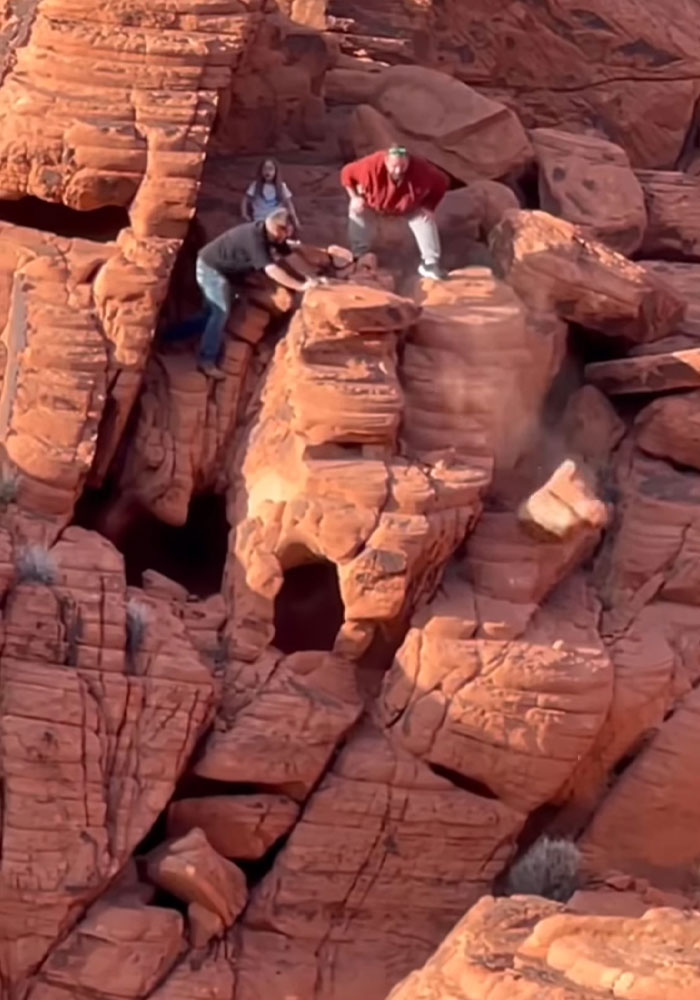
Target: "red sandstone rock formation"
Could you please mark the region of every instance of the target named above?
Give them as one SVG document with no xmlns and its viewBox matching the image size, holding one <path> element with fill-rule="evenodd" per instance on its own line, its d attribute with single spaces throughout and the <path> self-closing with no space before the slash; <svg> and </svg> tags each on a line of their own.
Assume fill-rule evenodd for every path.
<svg viewBox="0 0 700 1000">
<path fill-rule="evenodd" d="M 438 953 L 394 992 L 594 1000 L 610 993 L 696 1000 L 696 917 L 647 907 L 697 903 L 697 687 L 700 680 L 699 468 L 695 427 L 700 363 L 695 103 L 700 92 L 699 15 L 690 0 L 610 5 L 450 3 L 392 1 L 378 12 L 354 0 L 108 2 L 98 11 L 79 0 L 42 0 L 8 8 L 0 27 L 0 317 L 0 828 L 0 993 L 9 1000 L 148 1000 L 350 1000 L 382 1000 L 402 978 Z M 374 258 L 305 251 L 332 281 L 300 299 L 258 284 L 231 316 L 218 386 L 194 370 L 192 343 L 168 344 L 155 331 L 190 309 L 192 256 L 201 241 L 231 224 L 260 154 L 277 154 L 297 200 L 306 242 L 344 244 L 346 200 L 337 180 L 342 160 L 395 138 L 444 167 L 454 182 L 439 211 L 449 282 L 407 280 L 417 252 L 402 220 L 382 224 Z M 492 900 L 514 858 L 542 833 L 578 841 L 583 889 L 563 908 L 541 899 Z"/>
<path fill-rule="evenodd" d="M 689 956 L 696 946 L 700 925 L 699 916 L 661 909 L 647 911 L 641 918 L 573 914 L 552 903 L 530 897 L 508 900 L 485 897 L 455 928 L 438 951 L 421 970 L 412 974 L 391 993 L 392 1000 L 407 1000 L 413 996 L 436 997 L 448 995 L 466 1000 L 499 1000 L 506 997 L 524 1000 L 598 1000 L 603 997 L 663 997 L 669 1000 L 689 1000 L 700 987 L 700 977 Z"/>
</svg>

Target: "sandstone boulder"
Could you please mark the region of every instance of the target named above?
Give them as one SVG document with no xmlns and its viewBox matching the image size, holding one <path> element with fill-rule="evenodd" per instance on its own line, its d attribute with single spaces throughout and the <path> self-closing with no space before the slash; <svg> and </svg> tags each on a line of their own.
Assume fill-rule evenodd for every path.
<svg viewBox="0 0 700 1000">
<path fill-rule="evenodd" d="M 81 994 L 102 998 L 117 995 L 135 1000 L 149 995 L 163 979 L 185 949 L 183 917 L 175 910 L 151 905 L 126 904 L 104 900 L 93 905 L 83 920 L 53 951 L 27 994 L 34 1000 L 67 1000 Z"/>
<path fill-rule="evenodd" d="M 686 306 L 685 311 L 677 325 L 672 336 L 678 338 L 678 345 L 685 347 L 697 346 L 700 341 L 700 264 L 661 260 L 643 260 L 644 266 L 673 288 L 679 296 L 685 300 Z M 636 354 L 655 349 L 652 345 L 637 345 L 631 349 L 631 353 Z M 672 338 L 668 338 L 669 344 Z"/>
<path fill-rule="evenodd" d="M 436 213 L 442 243 L 442 265 L 450 272 L 475 264 L 486 263 L 487 249 L 482 245 L 490 232 L 508 210 L 519 208 L 519 201 L 512 189 L 497 181 L 477 179 L 469 183 L 466 187 L 450 190 L 439 204 Z"/>
<path fill-rule="evenodd" d="M 245 907 L 247 900 L 246 878 L 237 866 L 221 857 L 212 847 L 201 829 L 195 828 L 179 839 L 168 841 L 147 856 L 147 873 L 152 882 L 162 889 L 188 904 L 197 903 L 219 916 L 225 926 L 230 926 Z"/>
<path fill-rule="evenodd" d="M 381 73 L 371 100 L 372 106 L 384 116 L 394 141 L 403 141 L 417 154 L 435 163 L 457 179 L 467 182 L 476 178 L 496 179 L 521 170 L 532 158 L 532 150 L 526 134 L 516 115 L 504 105 L 483 95 L 448 75 L 418 66 L 393 66 Z"/>
<path fill-rule="evenodd" d="M 600 529 L 579 521 L 579 529 L 561 538 L 549 533 L 545 537 L 540 530 L 537 537 L 523 527 L 515 513 L 510 511 L 488 511 L 483 514 L 467 542 L 464 572 L 473 585 L 477 594 L 512 603 L 536 606 L 574 569 L 593 553 L 600 540 Z"/>
<path fill-rule="evenodd" d="M 607 610 L 602 621 L 604 633 L 614 636 L 626 629 L 641 610 L 659 595 L 694 605 L 700 605 L 699 578 L 694 570 L 700 539 L 700 477 L 695 470 L 676 468 L 664 461 L 644 455 L 630 446 L 621 450 L 616 469 L 621 513 L 613 531 L 609 531 L 596 567 L 597 583 Z"/>
<path fill-rule="evenodd" d="M 647 878 L 663 888 L 692 888 L 697 882 L 697 826 L 700 803 L 697 761 L 700 705 L 700 692 L 692 690 L 660 728 L 657 735 L 624 773 L 601 805 L 581 842 L 587 864 L 596 871 L 624 867 L 625 871 Z"/>
<path fill-rule="evenodd" d="M 669 460 L 679 465 L 700 469 L 700 391 L 665 397 L 654 401 L 640 413 L 635 423 L 637 445 L 650 455 Z"/>
<path fill-rule="evenodd" d="M 637 175 L 644 191 L 648 215 L 648 225 L 641 248 L 641 253 L 650 258 L 667 256 L 685 258 L 691 260 L 700 258 L 700 177 L 692 177 L 680 172 L 664 171 L 639 171 Z"/>
<path fill-rule="evenodd" d="M 277 660 L 253 700 L 236 714 L 226 730 L 214 731 L 207 742 L 203 756 L 193 767 L 194 774 L 217 781 L 252 784 L 286 794 L 297 800 L 303 800 L 322 774 L 336 747 L 359 717 L 361 710 L 350 663 L 328 653 L 306 652 Z"/>
<path fill-rule="evenodd" d="M 602 244 L 584 237 L 580 229 L 568 222 L 539 211 L 510 212 L 493 231 L 489 241 L 497 273 L 508 281 L 525 301 L 536 308 L 553 308 L 561 318 L 612 336 L 621 337 L 636 343 L 656 340 L 670 333 L 683 315 L 685 303 L 670 287 L 640 264 L 631 262 Z"/>
<path fill-rule="evenodd" d="M 577 224 L 585 235 L 600 240 L 615 250 L 628 255 L 639 249 L 646 229 L 647 217 L 642 188 L 630 165 L 626 152 L 619 146 L 593 135 L 585 135 L 549 128 L 539 128 L 531 131 L 530 135 L 539 167 L 539 203 L 542 210 Z"/>
<path fill-rule="evenodd" d="M 409 612 L 420 596 L 435 585 L 438 571 L 459 544 L 479 508 L 480 495 L 489 480 L 489 463 L 453 452 L 419 458 L 399 456 L 398 433 L 407 401 L 398 376 L 397 338 L 421 315 L 416 303 L 375 286 L 351 282 L 309 292 L 251 397 L 248 420 L 229 470 L 228 520 L 236 529 L 232 532 L 225 590 L 234 612 L 225 629 L 234 655 L 251 663 L 274 641 L 284 650 L 335 648 L 353 659 L 365 651 L 376 625 Z M 312 588 L 293 584 L 305 574 L 317 582 Z M 353 650 L 350 637 L 365 636 Z M 324 637 L 313 623 L 324 620 Z M 307 621 L 309 634 L 298 635 Z"/>
<path fill-rule="evenodd" d="M 568 449 L 578 456 L 592 469 L 599 472 L 605 468 L 612 453 L 624 436 L 626 427 L 606 397 L 592 385 L 584 385 L 569 397 L 562 419 L 562 427 Z"/>
<path fill-rule="evenodd" d="M 358 990 L 370 1000 L 380 1000 L 397 980 L 426 958 L 462 912 L 482 893 L 506 861 L 523 817 L 503 804 L 459 788 L 395 747 L 373 728 L 366 726 L 354 733 L 311 798 L 300 821 L 270 871 L 255 890 L 245 916 L 241 955 L 236 967 L 247 994 L 272 981 L 275 995 L 313 996 L 319 972 L 337 986 L 322 987 L 346 996 Z"/>
<path fill-rule="evenodd" d="M 262 795 L 217 796 L 178 800 L 172 803 L 168 812 L 168 833 L 170 837 L 181 837 L 197 826 L 202 829 L 208 841 L 216 851 L 224 857 L 242 860 L 254 860 L 260 858 L 283 836 L 293 827 L 300 809 L 293 801 L 283 796 Z"/>
<path fill-rule="evenodd" d="M 478 639 L 466 626 L 455 628 L 456 590 L 451 591 L 446 607 L 439 597 L 409 633 L 385 679 L 382 700 L 383 717 L 392 737 L 401 747 L 449 773 L 474 782 L 514 808 L 527 812 L 551 800 L 595 741 L 612 699 L 613 671 L 596 631 L 596 604 L 579 582 L 551 598 L 536 614 L 523 634 L 516 640 Z M 462 607 L 469 608 L 467 585 L 462 584 Z"/>
<path fill-rule="evenodd" d="M 642 609 L 625 630 L 607 637 L 606 645 L 614 668 L 614 691 L 609 713 L 592 750 L 572 775 L 565 797 L 570 799 L 569 816 L 576 815 L 579 826 L 599 806 L 607 788 L 611 771 L 631 760 L 644 750 L 674 704 L 691 690 L 698 676 L 697 658 L 700 647 L 700 607 L 682 603 L 698 591 L 698 578 L 695 561 L 688 560 L 685 566 L 689 571 L 685 578 L 673 576 L 662 592 L 663 600 L 656 600 Z"/>
</svg>

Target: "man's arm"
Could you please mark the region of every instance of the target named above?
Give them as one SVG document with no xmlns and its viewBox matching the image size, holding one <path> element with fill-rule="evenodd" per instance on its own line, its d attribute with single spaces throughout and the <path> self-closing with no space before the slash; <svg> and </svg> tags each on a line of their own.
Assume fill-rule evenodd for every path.
<svg viewBox="0 0 700 1000">
<path fill-rule="evenodd" d="M 370 155 L 354 161 L 348 164 L 342 169 L 340 177 L 341 183 L 350 198 L 363 198 L 363 190 L 366 186 L 369 171 L 377 154 L 370 154 Z"/>
<path fill-rule="evenodd" d="M 309 280 L 300 280 L 294 277 L 283 267 L 271 261 L 264 269 L 264 273 L 274 281 L 279 284 L 293 291 L 303 291 L 310 286 Z"/>
</svg>

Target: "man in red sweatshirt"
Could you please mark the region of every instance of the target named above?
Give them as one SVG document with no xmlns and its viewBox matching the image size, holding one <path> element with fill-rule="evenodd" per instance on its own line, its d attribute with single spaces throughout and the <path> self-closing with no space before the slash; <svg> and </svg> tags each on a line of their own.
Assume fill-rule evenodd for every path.
<svg viewBox="0 0 700 1000">
<path fill-rule="evenodd" d="M 449 179 L 442 171 L 429 162 L 409 154 L 403 146 L 392 146 L 388 150 L 377 152 L 346 165 L 341 172 L 341 182 L 350 198 L 348 232 L 350 245 L 356 258 L 370 251 L 375 233 L 377 214 L 405 217 L 412 231 L 421 255 L 420 276 L 438 280 L 447 276 L 440 266 L 441 245 L 434 213 L 449 187 Z"/>
</svg>

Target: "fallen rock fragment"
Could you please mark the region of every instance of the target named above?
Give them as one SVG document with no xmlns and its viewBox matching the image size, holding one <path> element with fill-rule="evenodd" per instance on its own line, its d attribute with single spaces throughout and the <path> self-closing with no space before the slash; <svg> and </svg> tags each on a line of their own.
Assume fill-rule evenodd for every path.
<svg viewBox="0 0 700 1000">
<path fill-rule="evenodd" d="M 552 309 L 563 319 L 608 335 L 639 343 L 657 340 L 672 332 L 683 316 L 686 303 L 673 289 L 641 264 L 634 263 L 599 242 L 586 238 L 577 226 L 541 211 L 508 212 L 501 223 L 491 233 L 489 243 L 497 273 L 510 283 L 523 300 L 537 310 Z"/>
<path fill-rule="evenodd" d="M 634 253 L 642 243 L 647 223 L 644 192 L 632 168 L 627 154 L 621 147 L 598 136 L 576 133 L 550 128 L 536 128 L 529 132 L 539 167 L 539 203 L 542 210 L 578 225 L 583 233 L 626 255 Z"/>
<path fill-rule="evenodd" d="M 586 472 L 572 460 L 565 460 L 545 484 L 521 504 L 518 513 L 518 521 L 536 536 L 550 538 L 567 539 L 580 532 L 598 532 L 605 528 L 608 522 L 608 508 L 596 496 L 587 480 Z"/>
<path fill-rule="evenodd" d="M 167 842 L 147 857 L 148 876 L 156 885 L 189 904 L 196 903 L 216 914 L 228 928 L 233 923 L 246 905 L 247 893 L 245 876 L 234 864 L 221 857 L 209 843 L 202 830 L 195 828 L 182 838 Z"/>
</svg>

